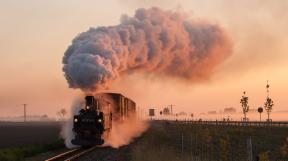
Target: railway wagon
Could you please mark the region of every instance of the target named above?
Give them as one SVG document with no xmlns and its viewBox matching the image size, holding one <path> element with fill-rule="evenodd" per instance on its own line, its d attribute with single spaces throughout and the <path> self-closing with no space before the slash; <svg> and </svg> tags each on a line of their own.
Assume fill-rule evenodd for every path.
<svg viewBox="0 0 288 161">
<path fill-rule="evenodd" d="M 136 103 L 130 99 L 126 97 L 121 94 L 117 93 L 106 93 L 110 96 L 110 100 L 114 100 L 112 102 L 113 108 L 114 106 L 113 111 L 114 119 L 118 121 L 120 120 L 124 120 L 130 117 L 134 117 L 136 112 Z"/>
<path fill-rule="evenodd" d="M 125 120 L 130 117 L 136 117 L 136 103 L 130 99 L 118 93 L 101 93 L 94 96 L 90 95 L 85 97 L 85 106 L 81 109 L 77 115 L 74 115 L 73 124 L 73 131 L 75 134 L 75 138 L 71 142 L 72 144 L 82 146 L 87 146 L 100 145 L 104 144 L 105 140 L 109 139 L 110 133 L 112 129 L 114 121 L 120 122 Z"/>
</svg>

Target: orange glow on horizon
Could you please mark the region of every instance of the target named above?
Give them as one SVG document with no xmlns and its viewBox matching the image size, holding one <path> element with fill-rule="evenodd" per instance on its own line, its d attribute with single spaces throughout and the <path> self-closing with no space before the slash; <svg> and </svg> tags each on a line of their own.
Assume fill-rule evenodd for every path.
<svg viewBox="0 0 288 161">
<path fill-rule="evenodd" d="M 239 102 L 243 91 L 247 91 L 250 107 L 255 108 L 263 105 L 266 95 L 266 79 L 270 82 L 270 94 L 275 103 L 272 113 L 272 117 L 281 119 L 288 115 L 276 113 L 279 111 L 288 111 L 288 101 L 286 97 L 288 93 L 288 62 L 288 41 L 287 34 L 288 23 L 286 19 L 288 2 L 264 1 L 259 0 L 251 1 L 246 0 L 232 3 L 223 0 L 217 1 L 196 1 L 182 0 L 178 2 L 170 1 L 148 1 L 142 2 L 127 0 L 127 5 L 112 0 L 106 1 L 85 3 L 65 0 L 61 2 L 51 1 L 21 1 L 17 2 L 11 1 L 2 1 L 0 7 L 0 41 L 1 45 L 0 50 L 0 117 L 21 116 L 23 112 L 21 104 L 27 103 L 27 115 L 40 115 L 47 114 L 52 117 L 56 117 L 56 112 L 62 108 L 69 110 L 74 99 L 81 98 L 84 94 L 79 90 L 69 89 L 62 71 L 62 62 L 63 54 L 75 36 L 81 32 L 85 31 L 91 27 L 117 25 L 122 14 L 132 15 L 136 8 L 155 6 L 167 9 L 175 8 L 179 2 L 185 12 L 193 11 L 190 17 L 203 18 L 222 26 L 232 38 L 234 47 L 232 56 L 215 70 L 211 79 L 202 83 L 192 83 L 166 78 L 159 78 L 143 73 L 133 73 L 116 81 L 109 91 L 120 92 L 135 100 L 140 108 L 156 107 L 160 109 L 170 104 L 175 104 L 175 111 L 183 111 L 192 112 L 200 117 L 200 113 L 214 110 L 218 111 L 228 107 L 235 107 L 239 113 L 241 110 Z M 259 116 L 255 115 L 255 120 Z"/>
</svg>

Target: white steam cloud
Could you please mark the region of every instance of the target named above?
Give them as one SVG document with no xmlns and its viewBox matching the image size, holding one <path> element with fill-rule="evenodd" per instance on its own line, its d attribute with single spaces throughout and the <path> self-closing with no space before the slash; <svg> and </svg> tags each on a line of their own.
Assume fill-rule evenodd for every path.
<svg viewBox="0 0 288 161">
<path fill-rule="evenodd" d="M 162 10 L 158 8 L 152 8 L 148 9 L 140 9 L 136 10 L 134 17 L 122 16 L 120 24 L 115 26 L 92 28 L 76 37 L 65 53 L 63 60 L 65 76 L 71 88 L 79 88 L 85 91 L 92 91 L 109 88 L 110 84 L 119 77 L 126 74 L 136 72 L 145 72 L 168 77 L 175 77 L 191 81 L 197 81 L 209 78 L 215 66 L 227 58 L 231 53 L 232 45 L 224 30 L 217 25 L 197 20 L 190 19 L 185 13 Z"/>
<path fill-rule="evenodd" d="M 77 114 L 79 114 L 80 109 L 84 106 L 85 102 L 79 98 L 75 100 L 71 108 L 71 110 L 70 115 L 68 120 L 64 122 L 64 124 L 62 126 L 60 136 L 64 139 L 66 147 L 69 148 L 74 148 L 78 146 L 72 144 L 71 141 L 71 140 L 75 138 L 75 134 L 72 129 L 73 129 L 73 116 Z"/>
<path fill-rule="evenodd" d="M 142 120 L 140 120 L 135 117 L 130 117 L 125 120 L 121 122 L 114 121 L 113 123 L 112 130 L 110 136 L 106 141 L 105 139 L 105 145 L 103 146 L 110 146 L 114 148 L 118 148 L 124 145 L 126 145 L 133 141 L 133 139 L 140 136 L 148 127 L 148 123 Z"/>
</svg>

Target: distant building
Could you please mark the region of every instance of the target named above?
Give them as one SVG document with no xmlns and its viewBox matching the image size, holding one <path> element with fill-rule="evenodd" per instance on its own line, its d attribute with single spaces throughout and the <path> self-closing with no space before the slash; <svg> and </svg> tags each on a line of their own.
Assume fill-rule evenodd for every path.
<svg viewBox="0 0 288 161">
<path fill-rule="evenodd" d="M 187 113 L 183 111 L 181 112 L 179 112 L 178 115 L 184 115 L 182 116 L 187 115 Z"/>
<path fill-rule="evenodd" d="M 153 108 L 149 109 L 149 116 L 152 116 L 150 117 L 155 116 L 155 109 L 151 109 Z"/>
<path fill-rule="evenodd" d="M 227 108 L 224 108 L 224 113 L 227 113 L 232 114 L 237 112 L 235 108 L 231 107 Z"/>
<path fill-rule="evenodd" d="M 217 114 L 217 111 L 208 111 L 208 114 Z"/>
</svg>

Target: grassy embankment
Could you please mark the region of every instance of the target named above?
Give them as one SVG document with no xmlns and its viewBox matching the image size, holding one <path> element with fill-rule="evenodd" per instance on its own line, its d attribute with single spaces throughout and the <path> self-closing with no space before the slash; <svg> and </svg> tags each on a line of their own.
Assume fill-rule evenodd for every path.
<svg viewBox="0 0 288 161">
<path fill-rule="evenodd" d="M 208 126 L 195 125 L 179 123 L 175 124 L 163 123 L 157 123 L 152 125 L 148 131 L 134 144 L 131 153 L 131 160 L 134 161 L 208 161 L 248 161 L 249 138 L 251 138 L 253 159 L 255 161 L 258 155 L 260 161 L 288 161 L 288 139 L 288 128 L 256 127 L 248 127 Z"/>
</svg>

